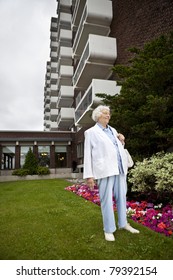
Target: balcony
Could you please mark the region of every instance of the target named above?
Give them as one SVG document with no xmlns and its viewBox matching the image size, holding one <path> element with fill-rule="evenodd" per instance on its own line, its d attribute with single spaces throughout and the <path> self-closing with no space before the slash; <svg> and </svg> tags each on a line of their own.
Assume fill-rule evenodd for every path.
<svg viewBox="0 0 173 280">
<path fill-rule="evenodd" d="M 92 122 L 93 122 L 91 118 L 92 112 L 93 109 L 102 103 L 102 99 L 96 96 L 96 94 L 100 93 L 104 93 L 112 96 L 120 93 L 121 86 L 117 86 L 117 85 L 116 81 L 106 80 L 93 79 L 92 82 L 86 91 L 84 95 L 75 110 L 75 125 L 81 125 L 92 124 Z"/>
<path fill-rule="evenodd" d="M 72 125 L 74 122 L 74 108 L 61 108 L 59 111 L 59 113 L 57 119 L 58 128 L 65 130 L 63 129 L 69 130 L 69 129 Z"/>
<path fill-rule="evenodd" d="M 68 65 L 72 66 L 72 48 L 68 47 L 64 47 L 62 45 L 59 49 L 58 56 L 58 66 L 57 68 L 61 67 L 59 66 L 62 65 Z"/>
<path fill-rule="evenodd" d="M 50 48 L 52 51 L 56 51 L 58 47 L 58 42 L 55 41 L 51 41 L 50 44 Z"/>
<path fill-rule="evenodd" d="M 50 120 L 52 121 L 56 121 L 58 113 L 58 109 L 51 109 L 50 112 Z"/>
<path fill-rule="evenodd" d="M 114 64 L 117 57 L 117 52 L 116 39 L 114 38 L 96 35 L 90 34 L 86 45 L 73 77 L 73 85 L 77 88 L 82 89 L 82 88 L 86 89 L 89 85 L 91 83 L 92 79 L 108 79 L 112 71 L 111 69 Z"/>
<path fill-rule="evenodd" d="M 108 35 L 110 31 L 110 25 L 113 17 L 112 8 L 112 2 L 107 0 L 87 0 L 82 14 L 81 15 L 80 23 L 74 40 L 73 49 L 74 54 L 78 57 L 81 55 L 87 40 L 89 34 L 93 34 L 105 36 L 109 36 Z"/>
<path fill-rule="evenodd" d="M 60 11 L 67 13 L 70 13 L 71 11 L 72 0 L 59 0 L 58 3 L 57 14 L 59 10 Z"/>
<path fill-rule="evenodd" d="M 50 110 L 49 112 L 45 112 L 44 116 L 45 120 L 50 120 Z"/>
<path fill-rule="evenodd" d="M 61 108 L 62 107 L 71 107 L 73 103 L 74 99 L 74 91 L 72 86 L 61 86 L 60 89 L 58 97 L 57 106 L 57 107 Z"/>
<path fill-rule="evenodd" d="M 51 124 L 50 120 L 45 120 L 44 123 L 44 131 L 49 131 L 50 129 L 50 122 Z"/>
<path fill-rule="evenodd" d="M 57 71 L 57 67 L 58 63 L 56 62 L 51 61 L 51 73 L 56 73 Z"/>
<path fill-rule="evenodd" d="M 67 30 L 65 29 L 59 28 L 58 32 L 58 36 L 57 39 L 60 46 L 67 46 L 71 47 L 72 43 L 72 32 L 71 30 Z"/>
<path fill-rule="evenodd" d="M 50 108 L 52 109 L 56 109 L 56 106 L 58 98 L 57 96 L 51 96 L 50 99 Z"/>
<path fill-rule="evenodd" d="M 72 84 L 73 68 L 73 66 L 69 66 L 61 65 L 59 71 L 58 85 L 57 85 L 59 89 L 62 85 L 71 86 Z"/>
<path fill-rule="evenodd" d="M 57 93 L 58 88 L 57 84 L 51 84 L 50 86 L 50 90 L 51 92 L 56 91 Z"/>
<path fill-rule="evenodd" d="M 50 124 L 50 131 L 57 131 L 58 129 L 58 125 L 56 121 L 51 121 Z"/>
<path fill-rule="evenodd" d="M 44 104 L 50 104 L 50 96 L 47 94 L 45 94 L 44 100 Z"/>
<path fill-rule="evenodd" d="M 51 19 L 50 31 L 55 31 L 56 33 L 57 27 L 57 18 L 53 17 Z"/>
<path fill-rule="evenodd" d="M 50 104 L 46 104 L 44 107 L 44 113 L 47 112 L 51 111 L 50 110 Z"/>
<path fill-rule="evenodd" d="M 58 26 L 60 26 L 66 29 L 67 27 L 67 29 L 71 29 L 71 25 L 72 17 L 70 13 L 65 13 L 61 12 L 59 13 L 58 22 Z"/>
<path fill-rule="evenodd" d="M 83 12 L 86 1 L 86 0 L 81 1 L 79 0 L 75 2 L 74 12 L 73 13 L 72 22 L 73 26 L 77 27 L 79 24 L 81 17 L 82 12 Z"/>
<path fill-rule="evenodd" d="M 56 62 L 57 60 L 57 51 L 53 52 L 55 51 L 51 51 L 50 54 L 51 62 Z"/>
<path fill-rule="evenodd" d="M 46 70 L 49 71 L 50 71 L 50 61 L 48 61 L 46 65 Z"/>
<path fill-rule="evenodd" d="M 51 83 L 55 83 L 57 81 L 58 77 L 58 73 L 51 73 L 50 77 L 51 81 Z"/>
<path fill-rule="evenodd" d="M 58 33 L 54 31 L 55 32 L 51 32 L 50 35 L 50 40 L 52 41 L 56 41 L 57 39 Z"/>
</svg>

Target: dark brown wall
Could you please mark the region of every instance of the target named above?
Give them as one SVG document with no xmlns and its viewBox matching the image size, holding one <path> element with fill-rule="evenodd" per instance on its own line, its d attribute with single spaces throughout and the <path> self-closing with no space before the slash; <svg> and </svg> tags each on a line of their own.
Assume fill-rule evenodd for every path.
<svg viewBox="0 0 173 280">
<path fill-rule="evenodd" d="M 130 47 L 143 47 L 144 43 L 149 41 L 160 35 L 173 31 L 173 1 L 171 0 L 112 0 L 113 8 L 113 20 L 111 26 L 111 31 L 110 36 L 117 39 L 118 56 L 116 62 L 117 63 L 127 63 L 130 57 L 130 53 L 126 50 Z"/>
</svg>

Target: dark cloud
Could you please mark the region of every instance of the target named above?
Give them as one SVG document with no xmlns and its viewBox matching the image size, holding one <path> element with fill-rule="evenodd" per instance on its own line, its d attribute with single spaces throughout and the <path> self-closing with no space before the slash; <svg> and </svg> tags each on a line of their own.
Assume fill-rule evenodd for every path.
<svg viewBox="0 0 173 280">
<path fill-rule="evenodd" d="M 49 58 L 50 50 L 50 20 L 52 16 L 56 16 L 56 12 L 57 0 L 0 0 L 0 130 L 43 130 L 43 110 L 44 88 L 46 68 L 46 62 Z"/>
</svg>

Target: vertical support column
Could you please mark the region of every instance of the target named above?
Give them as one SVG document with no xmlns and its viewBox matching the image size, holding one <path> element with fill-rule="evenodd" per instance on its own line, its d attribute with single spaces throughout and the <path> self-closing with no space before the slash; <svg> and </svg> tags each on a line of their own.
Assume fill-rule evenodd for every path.
<svg viewBox="0 0 173 280">
<path fill-rule="evenodd" d="M 33 152 L 35 156 L 37 159 L 38 161 L 38 148 L 37 141 L 34 141 Z"/>
<path fill-rule="evenodd" d="M 55 148 L 54 141 L 52 141 L 50 147 L 50 168 L 55 168 Z"/>
<path fill-rule="evenodd" d="M 19 169 L 20 167 L 20 148 L 19 143 L 20 142 L 16 141 L 15 152 L 15 169 Z"/>
<path fill-rule="evenodd" d="M 67 168 L 72 168 L 72 152 L 71 141 L 68 142 L 67 151 Z"/>
</svg>

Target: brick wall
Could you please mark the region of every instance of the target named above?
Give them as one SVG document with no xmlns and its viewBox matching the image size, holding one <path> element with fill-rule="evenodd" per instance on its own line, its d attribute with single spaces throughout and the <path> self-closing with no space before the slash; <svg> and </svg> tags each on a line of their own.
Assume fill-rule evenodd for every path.
<svg viewBox="0 0 173 280">
<path fill-rule="evenodd" d="M 169 0 L 112 0 L 113 10 L 113 19 L 111 25 L 111 31 L 110 36 L 117 39 L 118 56 L 116 62 L 117 63 L 127 63 L 130 57 L 130 53 L 126 50 L 130 47 L 142 47 L 145 43 L 162 34 L 170 32 L 172 30 L 173 32 L 173 1 Z"/>
</svg>

